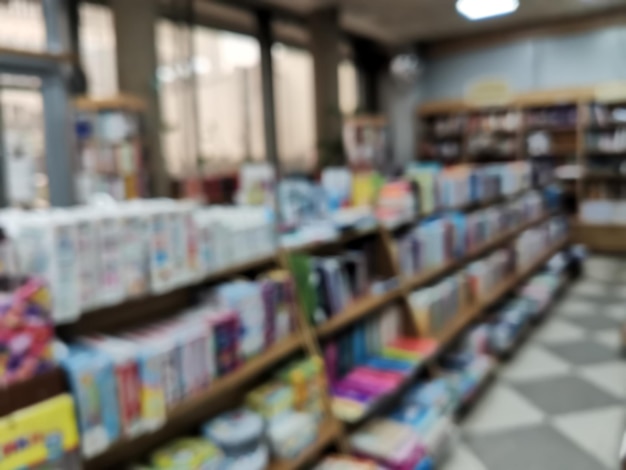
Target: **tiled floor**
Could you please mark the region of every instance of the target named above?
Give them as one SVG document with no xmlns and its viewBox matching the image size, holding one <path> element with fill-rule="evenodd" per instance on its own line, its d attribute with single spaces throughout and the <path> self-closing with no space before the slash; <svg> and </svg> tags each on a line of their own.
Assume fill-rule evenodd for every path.
<svg viewBox="0 0 626 470">
<path fill-rule="evenodd" d="M 573 285 L 550 313 L 548 318 L 531 336 L 526 344 L 511 361 L 503 365 L 496 381 L 461 426 L 461 440 L 442 470 L 614 470 L 618 468 L 619 445 L 626 426 L 626 361 L 620 358 L 619 325 L 626 321 L 626 261 L 613 258 L 593 257 L 587 261 L 585 277 Z"/>
</svg>

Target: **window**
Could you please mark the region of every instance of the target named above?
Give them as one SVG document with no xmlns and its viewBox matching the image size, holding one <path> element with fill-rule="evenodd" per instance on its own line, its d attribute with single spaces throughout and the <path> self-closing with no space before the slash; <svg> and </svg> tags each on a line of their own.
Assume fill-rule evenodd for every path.
<svg viewBox="0 0 626 470">
<path fill-rule="evenodd" d="M 358 73 L 354 64 L 351 60 L 344 59 L 339 66 L 339 92 L 340 108 L 343 115 L 346 116 L 354 115 L 356 113 L 358 106 Z"/>
<path fill-rule="evenodd" d="M 25 205 L 37 207 L 43 207 L 48 205 L 48 186 L 46 173 L 44 120 L 43 115 L 43 99 L 41 93 L 41 80 L 37 77 L 17 75 L 0 74 L 0 111 L 2 119 L 2 139 L 6 154 L 3 159 L 7 196 L 11 205 Z"/>
<path fill-rule="evenodd" d="M 316 144 L 313 60 L 310 52 L 276 43 L 272 50 L 274 65 L 274 79 L 278 150 L 280 160 L 285 169 L 310 169 L 316 164 Z"/>
<path fill-rule="evenodd" d="M 46 30 L 41 2 L 37 2 L 30 0 L 5 0 L 0 2 L 0 47 L 23 50 L 44 51 L 46 48 Z"/>
<path fill-rule="evenodd" d="M 109 97 L 118 93 L 117 63 L 116 54 L 116 44 L 113 15 L 109 7 L 82 2 L 80 6 L 80 28 L 79 32 L 80 40 L 80 52 L 81 60 L 88 83 L 88 95 L 95 97 Z"/>
<path fill-rule="evenodd" d="M 165 21 L 158 22 L 157 41 L 159 64 L 158 74 L 163 121 L 163 147 L 170 172 L 178 176 L 197 171 L 198 159 L 206 174 L 233 170 L 245 160 L 261 160 L 265 158 L 260 73 L 260 50 L 257 40 L 248 36 L 198 27 L 193 30 L 194 58 L 190 60 L 190 40 L 188 27 Z"/>
</svg>

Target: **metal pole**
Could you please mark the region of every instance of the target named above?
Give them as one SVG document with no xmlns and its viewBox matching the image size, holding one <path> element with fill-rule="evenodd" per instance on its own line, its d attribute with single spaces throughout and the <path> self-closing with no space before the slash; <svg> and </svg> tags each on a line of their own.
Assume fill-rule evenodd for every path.
<svg viewBox="0 0 626 470">
<path fill-rule="evenodd" d="M 6 178 L 6 167 L 7 163 L 6 156 L 6 143 L 4 137 L 4 108 L 2 98 L 2 87 L 0 87 L 0 208 L 8 207 L 7 183 Z"/>
<path fill-rule="evenodd" d="M 44 19 L 46 26 L 46 33 L 48 49 L 50 52 L 63 53 L 73 52 L 70 23 L 69 18 L 69 12 L 67 0 L 43 0 Z"/>
<path fill-rule="evenodd" d="M 74 176 L 75 170 L 74 157 L 77 148 L 74 144 L 73 121 L 68 93 L 63 79 L 60 74 L 51 74 L 43 77 L 42 89 L 44 104 L 45 134 L 46 148 L 46 165 L 49 182 L 50 200 L 51 206 L 71 206 L 76 202 Z"/>
<path fill-rule="evenodd" d="M 275 105 L 273 75 L 273 66 L 271 50 L 274 41 L 271 26 L 271 14 L 263 10 L 257 11 L 258 33 L 258 37 L 260 45 L 262 88 L 264 119 L 265 142 L 267 158 L 274 168 L 277 180 L 281 179 L 282 175 L 277 146 Z"/>
</svg>

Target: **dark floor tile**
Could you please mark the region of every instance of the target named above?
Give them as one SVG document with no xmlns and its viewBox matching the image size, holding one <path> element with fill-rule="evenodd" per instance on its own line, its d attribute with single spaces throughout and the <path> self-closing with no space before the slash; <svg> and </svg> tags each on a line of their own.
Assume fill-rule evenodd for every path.
<svg viewBox="0 0 626 470">
<path fill-rule="evenodd" d="M 612 361 L 619 357 L 618 351 L 614 351 L 607 347 L 589 339 L 584 339 L 565 343 L 549 345 L 546 347 L 560 357 L 574 365 L 588 365 Z M 570 318 L 570 321 L 576 319 Z"/>
<path fill-rule="evenodd" d="M 482 436 L 468 436 L 467 440 L 470 447 L 489 470 L 607 470 L 598 461 L 557 432 L 548 425 L 541 426 Z"/>
<path fill-rule="evenodd" d="M 554 416 L 623 404 L 620 400 L 582 379 L 574 376 L 561 376 L 555 378 L 515 384 L 514 388 L 533 404 L 548 414 Z"/>
<path fill-rule="evenodd" d="M 598 312 L 597 314 L 580 317 L 576 318 L 576 317 L 569 318 L 569 321 L 589 331 L 595 331 L 613 329 L 618 329 L 621 323 L 607 315 Z M 603 309 L 599 308 L 600 312 Z"/>
</svg>

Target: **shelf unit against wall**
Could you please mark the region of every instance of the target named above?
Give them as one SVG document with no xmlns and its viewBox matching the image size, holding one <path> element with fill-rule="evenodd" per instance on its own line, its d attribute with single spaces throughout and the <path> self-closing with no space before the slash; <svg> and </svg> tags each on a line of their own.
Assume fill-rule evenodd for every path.
<svg viewBox="0 0 626 470">
<path fill-rule="evenodd" d="M 94 194 L 103 193 L 108 194 L 117 200 L 126 200 L 149 196 L 149 181 L 147 167 L 148 151 L 144 118 L 147 106 L 143 100 L 132 95 L 119 95 L 101 99 L 82 97 L 73 101 L 76 112 L 76 123 L 75 127 L 79 157 L 78 197 L 81 202 L 87 202 Z"/>
<path fill-rule="evenodd" d="M 139 460 L 152 450 L 179 436 L 192 432 L 203 422 L 219 413 L 240 405 L 246 393 L 279 365 L 299 354 L 321 356 L 321 344 L 357 324 L 375 316 L 388 306 L 396 305 L 402 314 L 407 336 L 420 337 L 433 337 L 439 341 L 439 349 L 436 355 L 421 364 L 407 380 L 408 386 L 424 373 L 439 355 L 453 345 L 460 334 L 492 306 L 514 290 L 518 284 L 542 267 L 551 256 L 566 246 L 568 240 L 563 240 L 546 249 L 545 253 L 531 264 L 511 274 L 487 297 L 468 303 L 436 337 L 415 322 L 408 297 L 414 290 L 431 285 L 444 277 L 462 269 L 470 263 L 508 245 L 526 229 L 536 227 L 548 220 L 553 214 L 546 214 L 503 233 L 468 252 L 464 257 L 410 277 L 402 276 L 396 261 L 396 252 L 392 241 L 396 230 L 380 225 L 361 230 L 347 232 L 336 240 L 315 243 L 288 250 L 281 250 L 274 255 L 240 264 L 212 274 L 194 284 L 165 293 L 132 300 L 85 313 L 75 324 L 58 328 L 60 335 L 68 339 L 82 335 L 117 332 L 172 316 L 191 305 L 197 290 L 234 277 L 257 273 L 273 267 L 287 267 L 287 256 L 296 253 L 319 254 L 341 252 L 361 243 L 373 243 L 377 269 L 395 281 L 387 291 L 369 294 L 352 302 L 342 311 L 321 324 L 312 324 L 301 313 L 297 331 L 247 362 L 231 374 L 218 378 L 204 391 L 171 410 L 164 425 L 156 431 L 119 441 L 103 453 L 83 461 L 86 469 L 116 468 L 123 463 Z M 331 447 L 347 452 L 349 431 L 353 428 L 397 401 L 403 389 L 399 388 L 350 425 L 343 423 L 331 413 L 332 403 L 327 390 L 323 398 L 326 412 L 317 440 L 295 460 L 273 462 L 270 469 L 303 469 Z M 479 204 L 468 206 L 460 210 L 471 211 L 503 202 L 502 197 Z M 418 224 L 422 217 L 416 217 L 410 224 Z"/>
<path fill-rule="evenodd" d="M 521 94 L 511 97 L 507 105 L 499 104 L 498 110 L 520 111 L 522 116 L 518 131 L 520 142 L 516 159 L 533 161 L 535 184 L 542 186 L 559 180 L 566 193 L 566 210 L 572 217 L 572 234 L 574 241 L 585 244 L 596 251 L 626 252 L 626 87 L 611 84 L 598 86 L 549 90 Z M 418 110 L 417 117 L 421 131 L 419 149 L 417 159 L 421 161 L 437 161 L 443 164 L 469 162 L 466 150 L 469 131 L 469 115 L 492 112 L 494 108 L 473 106 L 461 99 L 424 103 Z M 433 158 L 432 143 L 448 130 L 446 121 L 462 123 L 452 127 L 451 134 L 461 136 L 461 150 L 457 159 Z M 440 132 L 433 131 L 440 122 Z M 559 172 L 571 175 L 559 177 Z"/>
<path fill-rule="evenodd" d="M 577 240 L 584 241 L 590 248 L 600 251 L 616 253 L 626 253 L 626 92 L 616 96 L 604 97 L 598 88 L 595 98 L 584 104 L 582 128 L 583 165 L 584 173 L 580 187 L 581 211 L 579 219 L 575 225 L 574 234 Z"/>
</svg>

